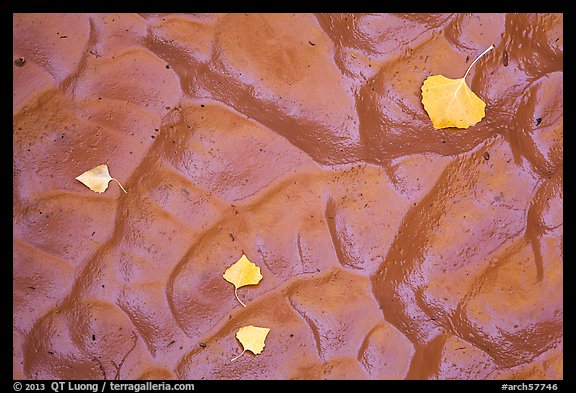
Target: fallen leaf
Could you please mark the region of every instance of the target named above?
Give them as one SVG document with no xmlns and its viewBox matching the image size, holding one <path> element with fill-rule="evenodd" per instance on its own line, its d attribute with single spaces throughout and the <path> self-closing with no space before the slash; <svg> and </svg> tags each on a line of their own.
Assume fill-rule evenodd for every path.
<svg viewBox="0 0 576 393">
<path fill-rule="evenodd" d="M 424 82 L 421 88 L 422 92 L 422 103 L 432 122 L 435 129 L 451 127 L 464 128 L 474 125 L 486 115 L 484 110 L 486 105 L 467 85 L 465 79 L 473 65 L 486 53 L 495 47 L 492 45 L 476 58 L 469 66 L 463 78 L 457 79 L 452 79 L 439 75 L 430 76 Z"/>
<path fill-rule="evenodd" d="M 106 164 L 102 164 L 94 168 L 79 175 L 76 179 L 81 182 L 92 190 L 99 193 L 103 193 L 108 187 L 108 183 L 112 180 L 116 181 L 123 191 L 127 193 L 118 180 L 115 179 L 110 176 L 108 168 Z"/>
<path fill-rule="evenodd" d="M 265 346 L 265 341 L 266 337 L 270 330 L 269 328 L 256 327 L 251 325 L 244 327 L 240 328 L 236 334 L 237 339 L 239 340 L 243 347 L 243 351 L 237 356 L 230 360 L 233 361 L 235 360 L 243 354 L 247 349 L 256 355 L 261 353 Z"/>
<path fill-rule="evenodd" d="M 245 307 L 247 306 L 238 298 L 237 291 L 238 288 L 248 285 L 253 285 L 258 284 L 261 279 L 263 278 L 260 272 L 260 268 L 252 262 L 243 254 L 241 258 L 227 269 L 223 275 L 224 279 L 231 283 L 235 286 L 235 295 L 238 301 Z"/>
</svg>

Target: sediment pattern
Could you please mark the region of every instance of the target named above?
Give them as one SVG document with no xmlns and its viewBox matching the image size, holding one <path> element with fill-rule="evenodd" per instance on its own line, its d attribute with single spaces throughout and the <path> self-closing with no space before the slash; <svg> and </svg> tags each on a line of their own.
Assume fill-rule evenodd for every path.
<svg viewBox="0 0 576 393">
<path fill-rule="evenodd" d="M 24 64 L 14 65 L 13 104 L 13 366 L 16 379 L 558 379 L 562 378 L 563 152 L 563 18 L 555 14 L 444 14 L 434 15 L 294 14 L 142 15 L 120 14 L 14 14 L 14 59 L 25 58 Z M 472 59 L 492 43 L 497 47 L 474 66 L 468 79 L 469 86 L 487 103 L 485 119 L 472 128 L 435 130 L 421 104 L 420 85 L 429 74 L 461 77 Z M 258 285 L 238 290 L 247 307 L 239 305 L 222 273 L 244 253 L 261 268 L 264 279 Z M 241 350 L 234 333 L 248 323 L 271 328 L 264 351 L 257 357 L 249 353 L 230 363 Z M 125 195 L 114 182 L 104 194 L 93 193 L 73 178 L 103 162 L 128 191 Z"/>
</svg>

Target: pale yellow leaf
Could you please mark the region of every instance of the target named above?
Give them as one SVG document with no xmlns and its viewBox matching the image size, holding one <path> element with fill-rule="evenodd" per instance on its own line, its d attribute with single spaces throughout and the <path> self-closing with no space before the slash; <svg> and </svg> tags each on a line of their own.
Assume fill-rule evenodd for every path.
<svg viewBox="0 0 576 393">
<path fill-rule="evenodd" d="M 76 179 L 81 182 L 92 190 L 99 193 L 103 193 L 108 187 L 108 183 L 112 180 L 116 181 L 125 193 L 127 192 L 118 181 L 110 176 L 108 168 L 106 164 L 103 164 L 98 166 L 79 175 Z"/>
<path fill-rule="evenodd" d="M 240 357 L 247 349 L 256 355 L 261 353 L 265 346 L 265 340 L 270 330 L 269 328 L 257 327 L 251 325 L 240 328 L 236 334 L 237 339 L 239 340 L 243 347 L 243 351 L 237 356 L 230 361 L 235 361 L 238 357 Z"/>
<path fill-rule="evenodd" d="M 427 113 L 432 121 L 434 127 L 438 129 L 450 127 L 467 128 L 479 122 L 485 115 L 485 104 L 467 85 L 465 79 L 472 66 L 479 58 L 490 50 L 495 47 L 491 46 L 475 59 L 469 67 L 463 78 L 457 79 L 448 78 L 442 75 L 436 75 L 428 77 L 424 82 L 421 88 L 422 92 L 422 102 Z"/>
<path fill-rule="evenodd" d="M 485 104 L 467 85 L 464 78 L 458 79 L 453 79 L 447 78 L 441 75 L 427 77 L 422 86 L 422 102 L 435 128 L 439 129 L 448 127 L 467 128 L 479 122 L 485 115 Z"/>
<path fill-rule="evenodd" d="M 228 268 L 223 275 L 224 279 L 233 284 L 235 288 L 235 295 L 238 301 L 245 307 L 245 304 L 237 297 L 237 289 L 246 285 L 253 285 L 258 284 L 261 279 L 263 278 L 260 272 L 260 268 L 249 260 L 244 254 L 236 263 L 235 263 Z"/>
</svg>

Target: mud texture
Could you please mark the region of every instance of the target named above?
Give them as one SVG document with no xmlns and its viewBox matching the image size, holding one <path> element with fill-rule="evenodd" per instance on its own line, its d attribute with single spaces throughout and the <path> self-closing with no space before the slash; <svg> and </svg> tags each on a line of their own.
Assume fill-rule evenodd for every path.
<svg viewBox="0 0 576 393">
<path fill-rule="evenodd" d="M 13 19 L 13 378 L 38 379 L 562 379 L 563 261 L 563 17 L 558 14 L 229 14 L 207 15 L 61 14 L 14 14 Z M 471 61 L 492 43 L 496 46 L 473 67 L 466 81 L 487 106 L 485 119 L 467 130 L 434 129 L 421 103 L 421 84 L 430 74 L 461 78 Z M 263 279 L 258 285 L 237 290 L 244 309 L 221 274 L 244 253 L 261 268 Z M 93 193 L 74 178 L 103 162 L 128 191 L 125 195 L 114 181 L 104 194 Z M 249 352 L 231 362 L 242 350 L 234 332 L 249 324 L 271 328 L 264 351 L 256 356 Z"/>
</svg>

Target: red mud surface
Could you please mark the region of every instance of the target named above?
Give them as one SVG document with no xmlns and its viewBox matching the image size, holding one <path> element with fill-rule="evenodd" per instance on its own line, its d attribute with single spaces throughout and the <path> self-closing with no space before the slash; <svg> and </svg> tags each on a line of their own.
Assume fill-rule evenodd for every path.
<svg viewBox="0 0 576 393">
<path fill-rule="evenodd" d="M 138 15 L 130 14 L 15 14 L 13 18 L 13 343 L 14 379 L 461 379 L 562 379 L 563 177 L 563 17 L 555 14 L 426 14 L 404 15 L 327 14 Z M 420 101 L 422 81 L 432 74 L 461 78 L 471 61 L 492 43 L 496 46 L 472 68 L 466 82 L 486 104 L 486 118 L 468 129 L 434 129 Z M 244 253 L 262 269 L 263 281 L 237 291 L 247 308 L 240 306 L 222 273 Z M 94 193 L 74 178 L 103 162 L 128 191 L 125 195 L 114 181 L 104 194 Z M 248 352 L 233 362 L 229 361 L 243 350 L 234 333 L 249 324 L 271 328 L 261 355 Z"/>
</svg>

